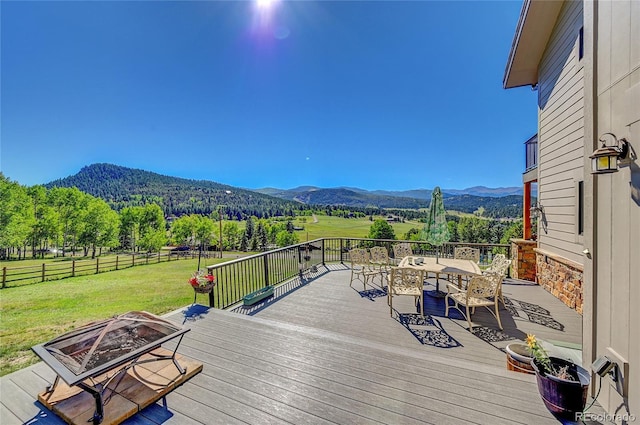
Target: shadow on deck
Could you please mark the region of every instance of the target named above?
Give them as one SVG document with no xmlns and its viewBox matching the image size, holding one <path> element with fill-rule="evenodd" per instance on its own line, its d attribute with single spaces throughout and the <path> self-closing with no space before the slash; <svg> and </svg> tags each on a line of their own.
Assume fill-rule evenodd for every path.
<svg viewBox="0 0 640 425">
<path fill-rule="evenodd" d="M 418 343 L 438 348 L 473 347 L 483 342 L 498 350 L 492 357 L 497 357 L 495 364 L 503 364 L 505 360 L 504 349 L 509 343 L 523 341 L 528 333 L 534 333 L 538 338 L 560 347 L 571 347 L 579 350 L 582 337 L 582 317 L 536 284 L 529 282 L 506 279 L 503 285 L 505 305 L 499 309 L 504 330 L 500 330 L 492 315 L 481 307 L 473 316 L 473 333 L 468 332 L 466 320 L 456 309 L 450 309 L 448 318 L 444 315 L 445 309 L 444 299 L 424 295 L 424 320 L 413 306 L 411 297 L 394 297 L 393 321 L 389 321 L 389 309 L 387 304 L 385 282 L 381 286 L 379 280 L 358 291 L 362 283 L 354 282 L 354 289 L 349 286 L 350 271 L 345 265 L 331 265 L 302 280 L 295 279 L 278 288 L 274 298 L 264 303 L 249 307 L 238 306 L 234 312 L 296 324 L 316 327 L 355 336 L 363 334 L 362 328 L 355 324 L 362 322 L 363 327 L 376 322 L 376 333 L 382 341 L 394 342 L 402 345 L 409 344 L 406 337 L 411 334 Z M 430 277 L 424 291 L 436 288 L 436 278 Z M 403 335 L 397 335 L 398 324 L 408 331 Z M 566 357 L 565 350 L 559 350 L 556 354 Z M 447 282 L 440 278 L 440 287 Z M 571 359 L 581 361 L 575 354 Z M 377 337 L 364 333 L 369 337 Z"/>
<path fill-rule="evenodd" d="M 424 319 L 416 311 L 411 297 L 399 297 L 390 313 L 384 286 L 350 288 L 348 267 L 337 264 L 279 286 L 274 297 L 256 305 L 223 311 L 192 305 L 168 315 L 169 319 L 190 328 L 178 352 L 204 364 L 204 371 L 166 397 L 166 407 L 159 403 L 128 419 L 127 424 L 241 424 L 293 423 L 298 424 L 350 423 L 377 424 L 515 424 L 553 424 L 559 422 L 545 408 L 538 394 L 534 376 L 508 371 L 503 350 L 508 343 L 523 340 L 527 333 L 535 333 L 539 338 L 567 346 L 579 346 L 581 339 L 581 317 L 538 286 L 510 280 L 503 287 L 507 305 L 500 310 L 504 330 L 500 331 L 492 315 L 478 310 L 472 318 L 476 327 L 472 333 L 467 330 L 467 322 L 458 313 L 444 317 L 444 300 L 425 296 Z M 53 373 L 43 362 L 1 378 L 0 422 L 4 425 L 27 423 L 40 424 L 63 423 L 35 401 L 37 393 L 54 379 Z"/>
</svg>

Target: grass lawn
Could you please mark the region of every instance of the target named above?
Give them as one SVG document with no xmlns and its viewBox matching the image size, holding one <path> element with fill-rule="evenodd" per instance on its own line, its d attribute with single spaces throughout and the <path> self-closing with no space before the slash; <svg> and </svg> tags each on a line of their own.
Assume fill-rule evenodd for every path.
<svg viewBox="0 0 640 425">
<path fill-rule="evenodd" d="M 0 376 L 25 367 L 39 360 L 31 351 L 29 347 L 47 341 L 63 333 L 86 323 L 134 310 L 142 310 L 157 314 L 163 314 L 188 305 L 193 301 L 194 293 L 187 281 L 197 266 L 197 258 L 140 266 L 117 271 L 3 289 L 0 294 Z M 205 259 L 204 265 L 219 263 L 221 259 Z M 199 303 L 206 303 L 205 295 L 199 295 Z"/>
<path fill-rule="evenodd" d="M 307 240 L 307 233 L 310 240 L 326 237 L 343 237 L 366 238 L 373 223 L 368 217 L 347 219 L 346 218 L 322 215 L 316 215 L 318 222 L 314 223 L 312 217 L 304 217 L 304 221 L 299 217 L 293 222 L 295 226 L 304 227 L 304 230 L 296 231 L 300 241 L 302 242 Z M 422 229 L 425 224 L 417 221 L 408 221 L 404 223 L 390 223 L 395 233 L 397 239 L 402 239 L 405 234 L 412 228 Z M 383 218 L 377 216 L 373 219 Z"/>
<path fill-rule="evenodd" d="M 90 322 L 134 310 L 141 310 L 160 315 L 188 305 L 192 302 L 194 293 L 187 281 L 197 266 L 197 258 L 137 266 L 115 271 L 10 287 L 0 290 L 0 377 L 39 361 L 30 348 L 34 345 L 45 342 L 63 333 Z M 294 221 L 295 226 L 303 226 L 304 230 L 296 232 L 301 242 L 324 237 L 366 237 L 373 222 L 368 218 L 350 219 L 317 215 L 318 222 L 314 223 L 312 216 L 303 221 L 299 218 Z M 416 222 L 392 223 L 397 238 L 401 239 L 411 228 L 422 229 L 423 223 Z M 43 263 L 43 259 L 5 262 L 2 266 L 17 267 Z M 71 261 L 60 257 L 45 259 L 46 263 Z M 204 260 L 204 265 L 215 264 L 223 260 L 209 258 Z M 200 294 L 199 302 L 206 303 L 205 296 Z M 108 261 L 104 256 L 100 261 Z"/>
</svg>

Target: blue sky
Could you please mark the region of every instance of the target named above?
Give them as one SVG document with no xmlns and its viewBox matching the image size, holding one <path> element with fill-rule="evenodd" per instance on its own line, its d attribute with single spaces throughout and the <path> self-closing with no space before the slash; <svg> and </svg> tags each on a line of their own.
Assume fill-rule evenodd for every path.
<svg viewBox="0 0 640 425">
<path fill-rule="evenodd" d="M 524 142 L 537 131 L 536 93 L 529 88 L 502 89 L 503 73 L 521 6 L 521 1 L 304 1 L 275 3 L 266 8 L 249 1 L 1 2 L 1 169 L 5 176 L 24 185 L 41 184 L 77 173 L 85 165 L 104 162 L 185 178 L 204 179 L 241 187 L 351 186 L 368 189 L 463 188 L 478 185 L 493 187 L 520 186 L 524 163 Z"/>
</svg>

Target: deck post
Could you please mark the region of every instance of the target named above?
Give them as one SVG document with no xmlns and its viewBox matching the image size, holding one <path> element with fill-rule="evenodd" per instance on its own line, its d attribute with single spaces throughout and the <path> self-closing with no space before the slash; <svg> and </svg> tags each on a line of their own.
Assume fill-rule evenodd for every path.
<svg viewBox="0 0 640 425">
<path fill-rule="evenodd" d="M 263 257 L 264 275 L 265 286 L 269 286 L 270 284 L 269 276 L 268 259 L 268 255 L 264 255 Z"/>
<path fill-rule="evenodd" d="M 211 290 L 208 294 L 209 298 L 209 307 L 213 308 L 215 303 L 215 299 L 214 294 L 215 291 L 220 288 L 220 273 L 221 269 L 219 270 L 218 271 L 218 276 L 216 276 L 216 284 Z M 214 275 L 214 271 L 212 267 L 208 266 L 207 269 L 207 273 L 211 275 Z"/>
</svg>

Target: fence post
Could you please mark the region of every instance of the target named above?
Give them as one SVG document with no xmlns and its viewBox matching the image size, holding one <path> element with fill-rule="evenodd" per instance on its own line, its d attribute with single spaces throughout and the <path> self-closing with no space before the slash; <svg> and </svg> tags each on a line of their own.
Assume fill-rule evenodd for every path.
<svg viewBox="0 0 640 425">
<path fill-rule="evenodd" d="M 132 253 L 132 267 L 135 266 L 135 253 Z"/>
<path fill-rule="evenodd" d="M 118 267 L 119 257 L 117 254 L 116 259 L 116 270 L 118 270 Z"/>
<path fill-rule="evenodd" d="M 7 267 L 5 267 L 7 266 L 3 267 L 2 278 L 2 288 L 5 288 L 6 281 Z"/>
<path fill-rule="evenodd" d="M 96 274 L 100 273 L 99 272 L 99 258 L 96 258 Z"/>
<path fill-rule="evenodd" d="M 74 277 L 75 277 L 75 264 L 76 260 L 74 260 L 76 259 L 72 260 L 72 271 L 71 276 Z"/>
<path fill-rule="evenodd" d="M 158 263 L 162 262 L 161 261 L 161 253 L 159 252 L 157 253 L 158 257 Z"/>
<path fill-rule="evenodd" d="M 46 264 L 44 262 L 42 265 L 42 272 L 41 281 L 44 282 L 45 280 L 45 274 L 46 276 L 45 268 Z"/>
</svg>

